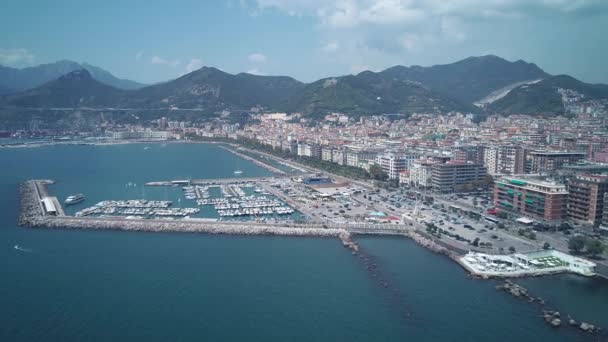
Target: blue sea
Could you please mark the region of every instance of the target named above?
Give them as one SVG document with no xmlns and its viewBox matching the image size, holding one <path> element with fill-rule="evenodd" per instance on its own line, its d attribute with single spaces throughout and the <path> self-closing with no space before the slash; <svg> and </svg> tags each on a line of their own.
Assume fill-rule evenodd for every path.
<svg viewBox="0 0 608 342">
<path fill-rule="evenodd" d="M 470 279 L 463 270 L 449 259 L 434 254 L 403 238 L 356 237 L 362 248 L 361 256 L 354 256 L 336 239 L 310 238 L 219 236 L 190 234 L 71 230 L 48 230 L 16 227 L 18 183 L 29 178 L 51 178 L 58 182 L 49 189 L 61 199 L 72 193 L 83 193 L 88 197 L 83 206 L 107 199 L 175 199 L 172 189 L 143 187 L 144 182 L 170 179 L 234 177 L 235 168 L 243 169 L 243 177 L 268 175 L 267 171 L 213 145 L 199 144 L 129 144 L 106 146 L 56 146 L 0 149 L 0 306 L 0 341 L 369 341 L 597 341 L 568 328 L 552 329 L 542 321 L 539 308 L 495 290 L 496 282 Z M 606 282 L 570 276 L 521 280 L 535 295 L 543 297 L 559 311 L 608 327 L 608 288 Z"/>
</svg>

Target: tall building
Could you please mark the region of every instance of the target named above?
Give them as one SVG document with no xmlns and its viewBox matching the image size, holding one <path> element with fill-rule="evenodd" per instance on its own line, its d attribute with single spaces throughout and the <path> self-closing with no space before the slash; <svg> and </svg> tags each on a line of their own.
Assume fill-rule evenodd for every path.
<svg viewBox="0 0 608 342">
<path fill-rule="evenodd" d="M 410 168 L 409 178 L 409 183 L 416 186 L 425 187 L 430 187 L 432 183 L 431 181 L 432 171 L 432 165 L 434 164 L 426 161 L 415 161 Z"/>
<path fill-rule="evenodd" d="M 568 193 L 565 184 L 541 179 L 531 178 L 521 178 L 503 177 L 495 181 L 494 198 L 494 203 L 498 210 L 504 212 L 512 213 L 533 218 L 551 224 L 560 224 L 567 216 L 567 211 Z"/>
<path fill-rule="evenodd" d="M 374 161 L 377 156 L 377 152 L 368 150 L 360 149 L 348 149 L 346 153 L 346 165 L 355 167 L 359 167 L 360 162 L 367 161 Z"/>
<path fill-rule="evenodd" d="M 453 153 L 454 157 L 452 159 L 456 161 L 460 161 L 478 163 L 484 163 L 484 152 L 485 148 L 481 145 L 469 145 L 467 146 L 462 146 L 457 148 Z"/>
<path fill-rule="evenodd" d="M 467 186 L 473 186 L 477 182 L 482 182 L 487 174 L 485 167 L 481 164 L 458 162 L 449 162 L 445 163 L 436 163 L 431 166 L 431 183 L 434 190 L 440 192 L 457 192 L 466 190 Z"/>
<path fill-rule="evenodd" d="M 525 173 L 525 151 L 522 147 L 514 145 L 501 145 L 499 146 L 493 146 L 485 148 L 483 161 L 489 173 L 493 175 L 502 174 L 502 175 L 521 174 Z"/>
<path fill-rule="evenodd" d="M 529 151 L 530 165 L 529 173 L 539 173 L 537 174 L 545 173 L 552 174 L 566 165 L 574 164 L 585 158 L 586 154 L 582 152 L 566 152 L 544 151 Z"/>
<path fill-rule="evenodd" d="M 345 165 L 346 163 L 346 151 L 343 149 L 336 149 L 332 151 L 332 162 L 336 163 L 340 165 Z"/>
<path fill-rule="evenodd" d="M 331 162 L 332 161 L 333 149 L 332 147 L 328 146 L 323 146 L 321 149 L 321 158 L 322 160 Z"/>
<path fill-rule="evenodd" d="M 400 172 L 408 170 L 412 164 L 418 157 L 418 156 L 406 154 L 386 153 L 387 154 L 378 155 L 376 158 L 376 164 L 380 165 L 383 171 L 388 175 L 389 179 L 398 179 Z"/>
<path fill-rule="evenodd" d="M 568 214 L 569 218 L 587 223 L 596 227 L 600 225 L 604 211 L 604 196 L 608 191 L 608 176 L 604 175 L 597 175 L 583 174 L 569 180 L 568 185 L 569 198 L 568 199 Z"/>
<path fill-rule="evenodd" d="M 498 170 L 499 169 L 498 164 L 498 156 L 499 150 L 497 146 L 489 146 L 491 147 L 486 147 L 484 151 L 484 159 L 483 163 L 486 168 L 488 173 L 492 175 L 495 175 L 499 173 Z"/>
</svg>

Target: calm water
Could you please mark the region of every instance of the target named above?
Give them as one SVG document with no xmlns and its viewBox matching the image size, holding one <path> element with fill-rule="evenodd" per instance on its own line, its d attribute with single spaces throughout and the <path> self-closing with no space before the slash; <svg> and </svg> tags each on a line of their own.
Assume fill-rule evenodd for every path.
<svg viewBox="0 0 608 342">
<path fill-rule="evenodd" d="M 67 146 L 0 150 L 1 175 L 0 180 L 0 306 L 0 341 L 202 341 L 233 341 L 252 340 L 275 341 L 532 341 L 581 341 L 583 336 L 566 330 L 554 331 L 543 324 L 537 308 L 494 291 L 494 282 L 470 280 L 458 266 L 419 247 L 409 240 L 394 238 L 358 238 L 366 256 L 377 265 L 377 270 L 368 272 L 362 259 L 352 255 L 335 239 L 219 236 L 115 232 L 31 230 L 16 227 L 18 182 L 30 177 L 51 178 L 59 181 L 51 190 L 61 197 L 74 192 L 85 192 L 90 203 L 108 198 L 127 199 L 146 191 L 145 196 L 166 196 L 161 190 L 154 194 L 139 186 L 147 181 L 178 178 L 231 177 L 237 163 L 245 176 L 266 175 L 266 171 L 210 145 L 156 145 L 143 151 L 143 145 L 97 146 Z M 605 313 L 608 294 L 601 283 L 579 278 L 565 277 L 528 280 L 536 294 L 560 305 L 560 310 L 591 318 L 597 312 Z M 14 250 L 15 243 L 30 251 Z M 128 182 L 137 183 L 136 187 L 124 187 Z"/>
</svg>

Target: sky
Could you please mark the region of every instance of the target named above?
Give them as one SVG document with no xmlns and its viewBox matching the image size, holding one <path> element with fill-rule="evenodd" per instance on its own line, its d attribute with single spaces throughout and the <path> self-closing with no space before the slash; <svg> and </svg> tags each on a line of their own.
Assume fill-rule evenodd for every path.
<svg viewBox="0 0 608 342">
<path fill-rule="evenodd" d="M 430 65 L 451 63 L 467 57 L 491 54 L 513 61 L 520 59 L 535 63 L 551 74 L 569 74 L 587 82 L 608 84 L 608 0 L 198 0 L 146 0 L 52 0 L 4 0 L 0 14 L 0 64 L 19 68 L 66 59 L 88 63 L 105 69 L 117 76 L 145 83 L 165 81 L 205 66 L 212 66 L 231 73 L 246 72 L 263 75 L 287 75 L 306 82 L 326 77 L 355 73 L 365 70 L 377 71 L 396 65 Z"/>
</svg>

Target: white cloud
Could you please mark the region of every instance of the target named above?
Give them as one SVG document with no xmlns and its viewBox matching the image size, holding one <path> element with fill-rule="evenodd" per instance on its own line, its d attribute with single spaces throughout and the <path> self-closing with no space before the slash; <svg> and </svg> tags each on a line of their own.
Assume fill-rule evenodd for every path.
<svg viewBox="0 0 608 342">
<path fill-rule="evenodd" d="M 461 20 L 456 17 L 446 17 L 441 18 L 440 28 L 442 36 L 448 40 L 452 42 L 461 42 L 466 40 L 467 36 L 462 26 Z"/>
<path fill-rule="evenodd" d="M 202 60 L 197 58 L 192 58 L 186 66 L 186 73 L 190 73 L 191 72 L 199 69 L 202 68 L 203 64 Z"/>
<path fill-rule="evenodd" d="M 364 24 L 396 24 L 419 23 L 428 18 L 446 15 L 458 15 L 474 17 L 493 17 L 497 16 L 514 18 L 518 18 L 527 13 L 534 16 L 539 11 L 553 10 L 566 13 L 589 8 L 605 4 L 605 0 L 251 0 L 260 10 L 274 8 L 282 11 L 289 15 L 308 16 L 316 16 L 321 23 L 333 28 L 355 27 Z"/>
<path fill-rule="evenodd" d="M 335 52 L 339 50 L 340 48 L 340 44 L 336 41 L 331 41 L 322 47 L 323 51 L 328 52 Z"/>
<path fill-rule="evenodd" d="M 143 55 L 143 51 L 140 51 L 136 53 L 135 58 L 136 61 L 140 61 L 142 59 Z"/>
<path fill-rule="evenodd" d="M 153 56 L 150 62 L 153 64 L 166 65 L 172 67 L 176 67 L 180 65 L 180 63 L 179 59 L 172 60 L 168 60 L 158 56 Z"/>
<path fill-rule="evenodd" d="M 22 64 L 32 64 L 35 59 L 35 55 L 26 49 L 22 48 L 10 48 L 6 49 L 0 48 L 0 65 L 10 65 L 12 66 Z"/>
<path fill-rule="evenodd" d="M 405 65 L 413 63 L 433 63 L 446 60 L 441 53 L 431 53 L 430 51 L 449 51 L 454 58 L 477 53 L 499 42 L 488 42 L 488 37 L 493 37 L 494 32 L 479 32 L 473 28 L 487 27 L 494 22 L 502 21 L 497 27 L 508 27 L 522 23 L 538 25 L 538 22 L 554 18 L 578 15 L 585 13 L 608 13 L 608 0 L 245 0 L 246 8 L 259 10 L 261 16 L 269 12 L 280 12 L 285 15 L 312 18 L 317 31 L 325 45 L 319 45 L 319 51 L 326 53 L 321 56 L 325 61 L 356 73 L 366 68 L 369 63 L 375 66 Z M 539 25 L 555 25 L 551 22 Z"/>
<path fill-rule="evenodd" d="M 253 63 L 264 63 L 267 61 L 267 57 L 263 54 L 259 53 L 253 53 L 248 56 L 249 61 Z"/>
<path fill-rule="evenodd" d="M 254 75 L 263 76 L 267 75 L 265 74 L 267 73 L 262 72 L 257 68 L 253 68 L 249 70 L 246 73 Z"/>
</svg>

